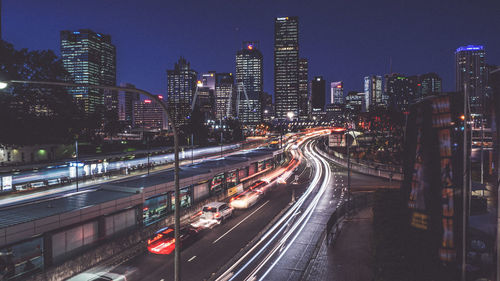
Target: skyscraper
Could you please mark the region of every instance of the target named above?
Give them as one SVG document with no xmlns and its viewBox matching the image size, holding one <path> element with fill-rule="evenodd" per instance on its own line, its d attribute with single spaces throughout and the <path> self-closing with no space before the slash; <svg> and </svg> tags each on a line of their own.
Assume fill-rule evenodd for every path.
<svg viewBox="0 0 500 281">
<path fill-rule="evenodd" d="M 168 100 L 168 104 L 170 108 L 171 115 L 174 119 L 175 124 L 178 126 L 188 124 L 188 119 L 191 114 L 191 105 L 197 85 L 197 72 L 190 67 L 190 63 L 184 58 L 180 56 L 179 61 L 175 63 L 173 70 L 167 70 L 167 76 L 168 86 L 167 90 Z"/>
<path fill-rule="evenodd" d="M 233 94 L 234 90 L 234 78 L 232 73 L 216 73 L 215 92 L 216 116 L 216 119 L 221 119 L 228 118 L 233 116 L 235 111 Z"/>
<path fill-rule="evenodd" d="M 118 120 L 123 122 L 128 125 L 133 125 L 133 114 L 134 102 L 140 101 L 140 96 L 138 93 L 128 92 L 124 90 L 118 93 Z M 135 88 L 134 84 L 124 83 L 119 87 Z"/>
<path fill-rule="evenodd" d="M 384 105 L 384 99 L 382 89 L 382 76 L 372 75 L 364 77 L 364 84 L 365 100 L 366 110 L 370 112 L 370 109 L 380 105 Z"/>
<path fill-rule="evenodd" d="M 262 122 L 262 103 L 263 81 L 263 56 L 259 49 L 259 42 L 243 42 L 243 48 L 236 53 L 236 89 L 239 93 L 240 99 L 236 102 L 238 103 L 239 119 L 243 124 L 257 124 Z"/>
<path fill-rule="evenodd" d="M 72 82 L 94 85 L 116 86 L 116 51 L 115 47 L 111 42 L 111 36 L 97 33 L 87 29 L 82 29 L 78 31 L 61 31 L 61 54 L 64 67 L 69 72 Z M 97 89 L 82 88 L 69 88 L 68 92 L 73 95 L 77 103 L 88 113 L 93 113 L 100 107 L 106 106 L 107 109 L 118 110 L 118 100 L 116 92 Z"/>
<path fill-rule="evenodd" d="M 316 112 L 321 112 L 325 110 L 325 103 L 326 87 L 326 83 L 322 76 L 316 76 L 311 82 L 311 95 L 312 111 L 313 115 Z"/>
<path fill-rule="evenodd" d="M 417 95 L 416 94 L 417 90 L 418 78 L 417 76 L 412 76 L 408 77 L 397 73 L 393 73 L 385 75 L 385 91 L 388 97 L 389 104 L 387 105 L 391 108 L 395 110 L 404 112 L 409 110 L 409 104 L 416 99 Z"/>
<path fill-rule="evenodd" d="M 309 83 L 308 72 L 308 60 L 302 57 L 299 61 L 299 76 L 298 80 L 299 86 L 299 120 L 303 121 L 309 119 L 309 100 L 308 95 L 309 91 L 308 87 Z"/>
<path fill-rule="evenodd" d="M 416 85 L 419 87 L 419 91 L 418 96 L 421 97 L 425 97 L 431 95 L 440 94 L 442 91 L 442 81 L 438 74 L 434 73 L 429 73 L 421 75 L 420 74 L 419 81 L 419 85 Z"/>
<path fill-rule="evenodd" d="M 341 81 L 337 82 L 331 82 L 331 93 L 330 102 L 331 104 L 342 105 L 345 103 L 343 89 L 343 82 Z"/>
<path fill-rule="evenodd" d="M 477 114 L 481 114 L 484 101 L 485 92 L 487 81 L 487 72 L 485 60 L 485 51 L 483 46 L 479 45 L 470 45 L 457 48 L 455 54 L 456 78 L 456 88 L 457 92 L 463 92 L 465 84 L 467 88 L 467 93 L 470 98 L 470 104 L 471 112 Z"/>
<path fill-rule="evenodd" d="M 274 76 L 275 110 L 276 117 L 283 120 L 287 118 L 287 113 L 292 112 L 296 118 L 299 113 L 298 75 L 299 45 L 298 17 L 280 17 L 275 19 L 274 56 Z"/>
</svg>

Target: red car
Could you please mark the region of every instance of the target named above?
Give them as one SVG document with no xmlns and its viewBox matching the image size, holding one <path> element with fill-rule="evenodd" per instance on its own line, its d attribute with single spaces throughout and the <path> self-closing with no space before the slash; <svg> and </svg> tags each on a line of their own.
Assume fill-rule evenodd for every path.
<svg viewBox="0 0 500 281">
<path fill-rule="evenodd" d="M 153 237 L 147 241 L 148 245 L 148 251 L 154 254 L 160 254 L 167 255 L 173 252 L 175 248 L 174 227 L 166 227 L 156 232 L 154 237 Z M 180 229 L 180 236 L 181 248 L 187 246 L 195 241 L 198 235 L 198 231 L 196 229 L 189 227 L 185 227 Z"/>
</svg>

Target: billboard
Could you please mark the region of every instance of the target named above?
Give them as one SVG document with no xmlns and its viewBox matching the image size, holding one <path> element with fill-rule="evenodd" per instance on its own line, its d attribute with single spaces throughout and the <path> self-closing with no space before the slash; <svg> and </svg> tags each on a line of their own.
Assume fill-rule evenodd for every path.
<svg viewBox="0 0 500 281">
<path fill-rule="evenodd" d="M 459 94 L 447 94 L 426 98 L 411 106 L 407 122 L 405 138 L 404 178 L 402 189 L 406 202 L 409 231 L 413 245 L 409 247 L 417 267 L 426 268 L 427 273 L 433 272 L 444 278 L 438 280 L 454 280 L 458 275 L 461 255 L 462 235 L 463 169 L 463 134 L 465 130 L 462 118 L 463 104 Z"/>
</svg>

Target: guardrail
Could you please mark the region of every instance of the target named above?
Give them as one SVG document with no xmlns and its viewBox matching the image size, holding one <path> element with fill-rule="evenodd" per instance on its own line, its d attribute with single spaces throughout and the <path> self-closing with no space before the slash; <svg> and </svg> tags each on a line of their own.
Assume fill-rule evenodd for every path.
<svg viewBox="0 0 500 281">
<path fill-rule="evenodd" d="M 361 163 L 355 159 L 351 159 L 350 164 L 351 170 L 360 173 L 388 179 L 392 180 L 401 181 L 403 180 L 403 173 L 401 167 L 396 167 L 388 165 L 380 164 L 376 164 L 372 162 L 367 162 Z M 348 167 L 348 161 L 345 156 L 326 147 L 324 143 L 320 142 L 319 148 L 319 153 L 328 159 L 337 164 L 344 167 Z"/>
</svg>

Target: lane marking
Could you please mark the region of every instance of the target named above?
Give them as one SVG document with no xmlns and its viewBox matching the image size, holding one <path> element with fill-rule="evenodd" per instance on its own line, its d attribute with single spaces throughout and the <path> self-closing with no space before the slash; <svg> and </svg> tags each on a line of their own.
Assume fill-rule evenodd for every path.
<svg viewBox="0 0 500 281">
<path fill-rule="evenodd" d="M 229 230 L 218 238 L 211 244 L 214 244 L 224 237 L 238 226 L 242 223 L 259 210 L 268 203 L 271 201 L 267 200 L 265 203 L 260 206 L 250 214 L 242 220 L 239 222 Z"/>
<path fill-rule="evenodd" d="M 193 261 L 197 256 L 194 256 L 192 257 L 187 261 L 189 262 Z"/>
</svg>

